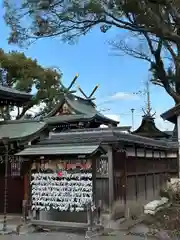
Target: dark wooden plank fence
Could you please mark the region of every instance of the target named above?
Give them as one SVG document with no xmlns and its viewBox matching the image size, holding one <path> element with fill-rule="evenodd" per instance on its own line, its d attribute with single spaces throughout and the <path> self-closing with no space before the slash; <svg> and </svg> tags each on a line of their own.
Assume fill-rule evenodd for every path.
<svg viewBox="0 0 180 240">
<path fill-rule="evenodd" d="M 119 200 L 124 204 L 127 202 L 139 202 L 140 204 L 144 204 L 158 197 L 160 190 L 165 183 L 169 177 L 177 177 L 177 159 L 164 159 L 140 158 L 130 157 L 126 158 L 127 163 L 127 172 L 125 173 L 122 162 L 126 160 L 121 153 L 121 157 L 115 157 L 115 161 L 121 158 L 121 164 L 115 165 L 114 174 L 114 182 L 115 200 Z M 109 188 L 108 179 L 109 181 L 108 172 L 108 161 L 105 156 L 97 161 L 96 190 L 96 198 L 101 204 L 102 209 L 107 209 L 109 202 Z"/>
</svg>

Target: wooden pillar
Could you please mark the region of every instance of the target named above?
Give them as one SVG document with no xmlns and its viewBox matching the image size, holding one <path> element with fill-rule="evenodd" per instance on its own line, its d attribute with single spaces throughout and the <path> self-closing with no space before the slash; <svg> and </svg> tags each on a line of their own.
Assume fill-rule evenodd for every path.
<svg viewBox="0 0 180 240">
<path fill-rule="evenodd" d="M 26 172 L 24 175 L 24 192 L 23 207 L 23 219 L 25 223 L 29 214 L 28 209 L 28 204 L 29 194 L 28 196 L 29 192 L 28 193 L 29 189 L 29 179 L 27 171 Z"/>
<path fill-rule="evenodd" d="M 147 178 L 147 171 L 148 173 L 147 168 L 147 155 L 146 146 L 144 146 L 144 157 L 145 171 L 145 186 L 144 184 L 145 188 L 145 200 L 147 200 L 147 190 L 148 192 L 147 187 L 148 189 L 147 184 L 148 186 L 147 181 L 148 183 Z"/>
<path fill-rule="evenodd" d="M 29 162 L 25 161 L 26 162 L 23 162 L 21 166 L 23 171 L 22 170 L 23 174 L 23 181 L 24 191 L 24 195 L 23 200 L 28 200 L 29 192 Z"/>
<path fill-rule="evenodd" d="M 127 165 L 127 155 L 125 151 L 124 166 L 124 197 L 125 213 L 125 218 L 129 218 L 130 214 L 130 210 L 128 206 L 127 201 L 128 200 L 127 197 L 127 191 L 128 187 L 127 180 L 127 170 L 128 172 Z"/>
<path fill-rule="evenodd" d="M 177 128 L 178 142 L 178 176 L 180 179 L 180 115 L 178 115 L 177 118 Z"/>
<path fill-rule="evenodd" d="M 168 178 L 167 164 L 168 166 L 168 152 L 169 151 L 165 150 L 165 162 L 166 166 L 164 170 L 165 174 L 166 182 Z M 179 174 L 179 170 L 178 173 Z M 177 176 L 179 177 L 179 175 Z"/>
<path fill-rule="evenodd" d="M 90 224 L 92 225 L 93 224 L 94 216 L 97 221 L 96 223 L 99 223 L 100 219 L 100 213 L 98 216 L 98 212 L 97 210 L 99 206 L 98 205 L 96 194 L 96 169 L 97 161 L 97 157 L 94 157 L 92 160 L 92 175 L 93 191 L 93 202 L 95 206 L 96 210 L 96 217 L 93 212 L 93 215 L 91 212 L 91 220 Z M 100 210 L 99 212 L 101 212 Z"/>
<path fill-rule="evenodd" d="M 162 186 L 162 173 L 160 171 L 159 178 L 159 185 L 161 189 Z M 159 160 L 161 164 L 162 162 L 162 151 L 160 151 L 159 154 Z M 159 168 L 159 165 L 158 166 Z"/>
<path fill-rule="evenodd" d="M 153 167 L 153 194 L 155 197 L 155 173 L 154 173 L 156 169 L 155 168 L 155 160 L 156 162 L 154 151 L 155 151 L 153 147 L 152 151 L 152 155 Z"/>
<path fill-rule="evenodd" d="M 138 191 L 139 193 L 138 186 L 138 177 L 137 173 L 138 169 L 137 164 L 139 167 L 138 162 L 137 151 L 137 147 L 135 144 L 134 148 L 135 146 L 135 165 L 136 163 L 135 170 L 135 187 L 136 201 L 138 201 Z"/>
<path fill-rule="evenodd" d="M 29 182 L 28 173 L 26 172 L 24 176 L 24 200 L 28 200 L 28 192 Z"/>
<path fill-rule="evenodd" d="M 95 207 L 97 207 L 97 203 L 96 192 L 96 158 L 95 157 L 91 160 L 92 162 L 92 177 L 93 191 L 93 201 L 95 205 Z"/>
<path fill-rule="evenodd" d="M 112 205 L 114 200 L 114 174 L 113 159 L 113 150 L 111 145 L 108 145 L 108 167 L 109 183 L 109 207 L 110 211 L 112 209 Z"/>
</svg>

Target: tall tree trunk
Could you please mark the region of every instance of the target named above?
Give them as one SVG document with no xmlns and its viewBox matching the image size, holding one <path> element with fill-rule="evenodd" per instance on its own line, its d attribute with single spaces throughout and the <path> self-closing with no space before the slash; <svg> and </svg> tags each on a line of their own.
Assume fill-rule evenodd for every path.
<svg viewBox="0 0 180 240">
<path fill-rule="evenodd" d="M 180 103 L 180 93 L 179 95 L 177 91 L 176 93 L 176 89 L 173 89 L 170 85 L 169 78 L 166 73 L 163 61 L 161 57 L 161 52 L 157 49 L 154 53 L 154 55 L 156 63 L 154 67 L 155 70 L 159 79 L 160 79 L 162 84 L 163 84 L 164 88 L 169 95 L 174 99 L 175 103 L 176 104 Z M 177 76 L 178 78 L 180 76 L 180 72 L 179 70 L 179 75 Z M 177 69 L 180 70 L 180 68 Z M 180 81 L 179 82 L 180 84 Z"/>
<path fill-rule="evenodd" d="M 180 44 L 177 44 L 177 59 L 178 59 L 176 63 L 176 64 L 175 68 L 176 67 L 175 71 L 176 69 L 175 76 L 176 81 L 175 84 L 176 92 L 179 96 L 180 94 L 180 61 L 179 63 L 180 55 Z"/>
</svg>

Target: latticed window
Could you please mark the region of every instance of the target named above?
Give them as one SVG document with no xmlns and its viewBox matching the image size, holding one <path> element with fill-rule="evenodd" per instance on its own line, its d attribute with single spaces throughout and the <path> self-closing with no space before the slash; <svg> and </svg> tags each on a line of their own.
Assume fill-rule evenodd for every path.
<svg viewBox="0 0 180 240">
<path fill-rule="evenodd" d="M 102 156 L 101 158 L 97 160 L 96 165 L 97 173 L 101 175 L 107 175 L 108 173 L 108 160 L 107 156 Z"/>
<path fill-rule="evenodd" d="M 21 175 L 21 162 L 15 158 L 13 158 L 13 160 L 12 158 L 10 162 L 11 164 L 11 176 L 12 176 L 16 177 Z"/>
</svg>

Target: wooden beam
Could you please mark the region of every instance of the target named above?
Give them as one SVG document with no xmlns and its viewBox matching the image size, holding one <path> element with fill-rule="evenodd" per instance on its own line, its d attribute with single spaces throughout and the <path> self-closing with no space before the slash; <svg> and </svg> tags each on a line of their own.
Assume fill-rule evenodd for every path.
<svg viewBox="0 0 180 240">
<path fill-rule="evenodd" d="M 73 229 L 83 229 L 87 230 L 88 228 L 88 224 L 86 223 L 67 222 L 57 221 L 40 220 L 35 220 L 33 218 L 30 222 L 32 225 L 39 226 L 46 228 L 51 228 L 55 229 L 60 228 L 64 229 L 64 228 L 72 230 Z"/>
<path fill-rule="evenodd" d="M 109 206 L 110 210 L 112 209 L 112 205 L 114 200 L 114 174 L 113 159 L 113 150 L 111 145 L 109 145 L 108 148 L 108 171 L 109 175 L 108 173 L 109 177 Z"/>
</svg>

